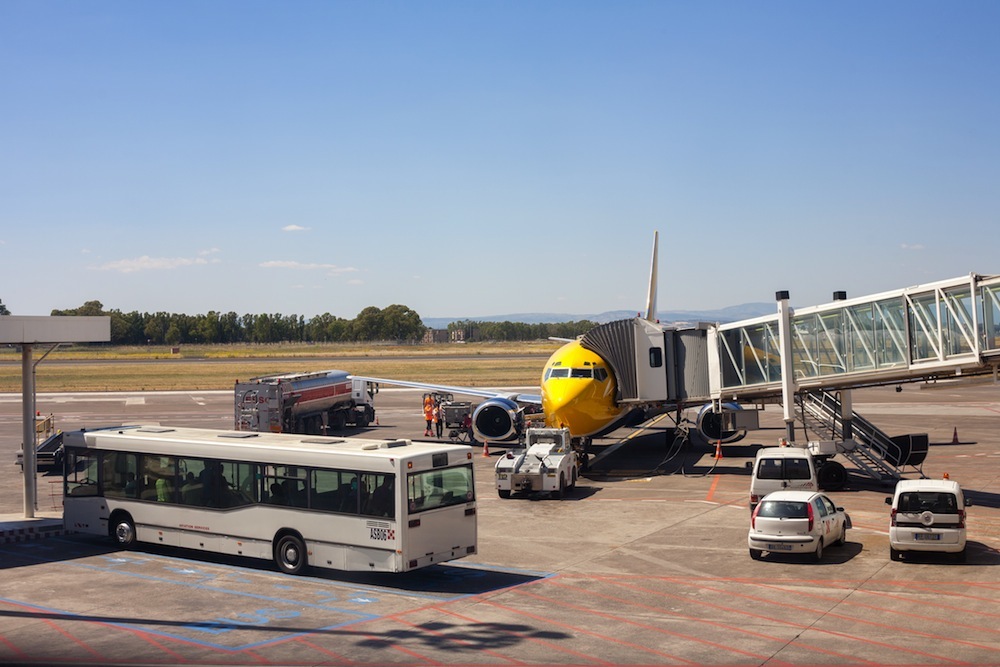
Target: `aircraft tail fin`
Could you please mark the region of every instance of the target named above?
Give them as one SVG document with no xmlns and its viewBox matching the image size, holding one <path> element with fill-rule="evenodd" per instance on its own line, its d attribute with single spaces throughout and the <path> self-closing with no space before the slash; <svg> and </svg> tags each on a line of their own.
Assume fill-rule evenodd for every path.
<svg viewBox="0 0 1000 667">
<path fill-rule="evenodd" d="M 648 290 L 645 319 L 655 322 L 657 318 L 656 312 L 657 290 L 657 271 L 658 239 L 658 231 L 654 231 L 654 238 L 651 263 L 649 288 Z"/>
</svg>

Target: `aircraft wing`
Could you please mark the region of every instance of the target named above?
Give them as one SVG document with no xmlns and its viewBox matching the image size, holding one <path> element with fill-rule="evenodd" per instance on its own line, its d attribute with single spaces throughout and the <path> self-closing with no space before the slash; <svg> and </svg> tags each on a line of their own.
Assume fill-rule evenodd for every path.
<svg viewBox="0 0 1000 667">
<path fill-rule="evenodd" d="M 541 396 L 537 394 L 530 394 L 481 388 L 453 386 L 373 377 L 353 375 L 347 377 L 375 383 L 421 389 L 456 394 L 461 394 L 484 398 L 506 398 L 516 402 L 541 406 Z"/>
</svg>

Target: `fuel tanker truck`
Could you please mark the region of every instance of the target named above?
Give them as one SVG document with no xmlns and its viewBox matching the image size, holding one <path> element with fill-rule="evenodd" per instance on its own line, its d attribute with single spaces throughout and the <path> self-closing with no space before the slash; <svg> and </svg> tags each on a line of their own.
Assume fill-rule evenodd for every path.
<svg viewBox="0 0 1000 667">
<path fill-rule="evenodd" d="M 358 379 L 351 379 L 346 371 L 329 370 L 316 372 L 280 374 L 258 377 L 242 382 L 237 380 L 235 386 L 235 430 L 242 431 L 277 432 L 323 435 L 339 432 L 349 425 L 363 428 L 375 421 L 373 398 L 377 388 L 371 383 Z"/>
</svg>

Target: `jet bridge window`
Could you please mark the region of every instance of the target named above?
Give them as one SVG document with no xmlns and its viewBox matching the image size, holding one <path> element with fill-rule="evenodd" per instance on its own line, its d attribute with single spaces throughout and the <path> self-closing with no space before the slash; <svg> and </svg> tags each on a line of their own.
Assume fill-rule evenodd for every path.
<svg viewBox="0 0 1000 667">
<path fill-rule="evenodd" d="M 658 347 L 651 347 L 649 350 L 649 357 L 650 367 L 655 368 L 661 367 L 663 364 L 663 350 Z"/>
</svg>

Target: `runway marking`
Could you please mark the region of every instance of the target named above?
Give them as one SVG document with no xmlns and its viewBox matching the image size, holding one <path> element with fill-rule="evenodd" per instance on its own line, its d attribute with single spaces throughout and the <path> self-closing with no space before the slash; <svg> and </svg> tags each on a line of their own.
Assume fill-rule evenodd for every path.
<svg viewBox="0 0 1000 667">
<path fill-rule="evenodd" d="M 720 475 L 716 474 L 708 492 L 705 499 L 707 501 L 712 501 L 715 492 L 720 480 Z"/>
</svg>

